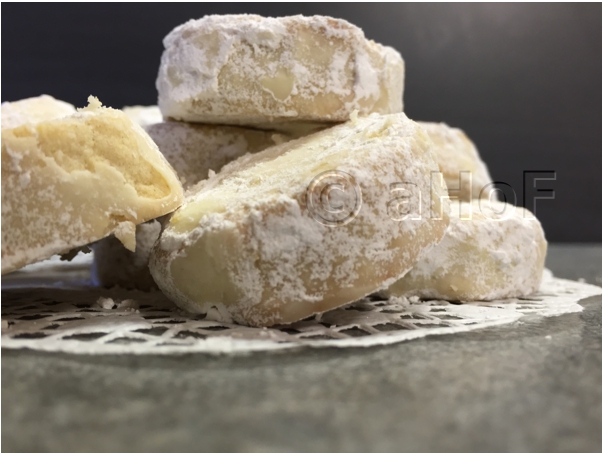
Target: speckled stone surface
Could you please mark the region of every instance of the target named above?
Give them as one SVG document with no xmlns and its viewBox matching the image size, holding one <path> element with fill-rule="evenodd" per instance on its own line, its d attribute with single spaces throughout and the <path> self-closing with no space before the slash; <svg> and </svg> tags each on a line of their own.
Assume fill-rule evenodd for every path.
<svg viewBox="0 0 603 453">
<path fill-rule="evenodd" d="M 2 350 L 2 446 L 9 452 L 197 452 L 202 451 L 255 452 L 338 451 L 361 452 L 601 452 L 601 297 L 584 299 L 584 312 L 552 318 L 522 318 L 521 323 L 456 335 L 431 337 L 387 347 L 343 350 L 306 350 L 282 353 L 264 353 L 241 357 L 211 357 L 203 355 L 172 357 L 90 357 L 22 351 Z M 601 245 L 552 245 L 546 264 L 559 276 L 601 285 Z"/>
</svg>

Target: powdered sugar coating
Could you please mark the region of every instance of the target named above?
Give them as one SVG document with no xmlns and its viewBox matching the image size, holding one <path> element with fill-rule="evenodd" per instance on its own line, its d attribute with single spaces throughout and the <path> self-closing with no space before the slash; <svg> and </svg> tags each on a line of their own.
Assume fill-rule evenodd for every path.
<svg viewBox="0 0 603 453">
<path fill-rule="evenodd" d="M 461 129 L 451 127 L 444 123 L 417 122 L 420 126 L 424 128 L 434 143 L 434 157 L 439 166 L 451 196 L 467 202 L 475 198 L 489 198 L 492 192 L 492 179 L 486 165 L 482 160 L 475 145 Z"/>
<path fill-rule="evenodd" d="M 164 117 L 191 122 L 252 125 L 273 128 L 288 122 L 345 122 L 352 111 L 358 110 L 360 114 L 401 112 L 404 77 L 404 63 L 398 51 L 366 39 L 361 29 L 343 20 L 323 16 L 267 18 L 255 15 L 223 15 L 191 20 L 177 27 L 166 36 L 157 82 L 159 105 Z"/>
<path fill-rule="evenodd" d="M 423 130 L 403 114 L 369 116 L 241 158 L 224 167 L 221 172 L 189 190 L 185 205 L 171 216 L 151 255 L 150 267 L 155 280 L 163 291 L 181 307 L 194 312 L 208 312 L 213 306 L 239 323 L 261 326 L 292 322 L 343 305 L 389 285 L 410 269 L 443 235 L 448 223 L 444 187 L 436 187 L 430 192 L 430 173 L 438 169 L 431 155 L 431 142 Z M 333 227 L 318 222 L 308 207 L 307 189 L 317 176 L 333 170 L 350 175 L 361 192 L 361 208 L 350 222 Z M 391 186 L 399 183 L 414 184 L 415 195 L 408 205 L 408 215 L 393 219 Z M 440 219 L 432 218 L 431 207 L 436 214 L 444 210 Z"/>
<path fill-rule="evenodd" d="M 218 171 L 227 163 L 248 153 L 255 153 L 275 144 L 287 141 L 289 137 L 269 131 L 264 131 L 232 126 L 205 125 L 168 121 L 147 126 L 146 131 L 175 170 L 185 189 L 208 177 L 213 172 Z M 157 287 L 148 268 L 148 258 L 152 247 L 160 235 L 159 223 L 154 221 L 136 226 L 136 250 L 132 252 L 126 249 L 120 241 L 113 237 L 105 238 L 94 245 L 94 264 L 92 273 L 96 283 L 108 287 L 118 285 L 122 287 L 147 291 Z"/>
<path fill-rule="evenodd" d="M 153 124 L 159 123 L 163 121 L 162 115 L 160 110 L 158 106 L 135 106 L 124 106 L 121 110 L 137 124 L 144 128 Z"/>
<path fill-rule="evenodd" d="M 10 272 L 23 266 L 92 242 L 116 232 L 126 244 L 133 245 L 134 225 L 173 211 L 181 204 L 183 197 L 182 187 L 173 171 L 148 135 L 120 111 L 102 107 L 98 100 L 90 97 L 90 106 L 68 117 L 2 130 L 2 273 Z"/>
<path fill-rule="evenodd" d="M 416 296 L 426 299 L 460 300 L 464 301 L 481 300 L 492 300 L 525 296 L 535 292 L 539 287 L 544 267 L 547 245 L 542 228 L 538 220 L 526 209 L 500 202 L 483 199 L 467 203 L 451 202 L 450 225 L 443 240 L 405 276 L 385 291 L 385 295 Z"/>
<path fill-rule="evenodd" d="M 171 121 L 167 121 L 148 126 L 145 130 L 157 145 L 164 156 L 176 171 L 184 187 L 187 188 L 208 177 L 209 171 L 217 172 L 227 163 L 247 153 L 255 153 L 273 145 L 277 142 L 283 142 L 288 140 L 287 136 L 270 131 L 264 131 L 241 127 L 196 124 Z"/>
<path fill-rule="evenodd" d="M 41 96 L 29 98 L 12 102 L 3 102 L 1 105 L 1 128 L 13 128 L 25 124 L 56 119 L 71 115 L 77 111 L 74 106 L 66 102 L 58 100 L 48 95 L 41 95 Z"/>
</svg>

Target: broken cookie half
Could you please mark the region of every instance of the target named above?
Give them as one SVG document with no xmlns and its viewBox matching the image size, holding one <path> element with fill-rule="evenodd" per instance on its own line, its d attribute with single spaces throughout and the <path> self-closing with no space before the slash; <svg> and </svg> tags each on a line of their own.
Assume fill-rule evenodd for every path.
<svg viewBox="0 0 603 453">
<path fill-rule="evenodd" d="M 113 233 L 129 248 L 135 248 L 135 225 L 168 213 L 180 206 L 183 200 L 183 189 L 175 173 L 146 132 L 120 111 L 103 107 L 95 97 L 89 97 L 89 106 L 69 116 L 45 121 L 25 123 L 12 128 L 2 128 L 2 275 L 26 265 L 95 241 Z"/>
<path fill-rule="evenodd" d="M 258 152 L 279 142 L 287 141 L 289 137 L 271 132 L 233 126 L 207 125 L 168 121 L 147 126 L 146 130 L 168 161 L 176 171 L 185 190 L 218 171 L 227 163 L 248 153 Z M 136 226 L 136 252 L 129 251 L 115 238 L 110 236 L 94 244 L 94 263 L 92 269 L 92 278 L 95 283 L 107 287 L 118 285 L 124 288 L 148 291 L 157 287 L 148 269 L 148 258 L 152 247 L 159 236 L 161 229 L 158 220 Z"/>
</svg>

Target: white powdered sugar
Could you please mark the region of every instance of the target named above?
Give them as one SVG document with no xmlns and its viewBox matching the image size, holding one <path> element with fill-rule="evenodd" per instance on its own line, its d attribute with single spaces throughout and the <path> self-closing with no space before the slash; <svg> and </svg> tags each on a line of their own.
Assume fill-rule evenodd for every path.
<svg viewBox="0 0 603 453">
<path fill-rule="evenodd" d="M 135 234 L 136 230 L 136 225 L 132 222 L 127 221 L 123 222 L 119 222 L 114 229 L 113 234 L 129 251 L 134 252 L 136 248 L 136 238 Z"/>
<path fill-rule="evenodd" d="M 160 110 L 158 106 L 123 106 L 122 111 L 137 124 L 144 128 L 153 124 L 159 123 L 163 121 L 162 115 Z"/>
<path fill-rule="evenodd" d="M 402 95 L 404 79 L 404 63 L 398 52 L 366 39 L 361 29 L 343 20 L 319 16 L 308 17 L 298 16 L 275 18 L 265 18 L 253 15 L 229 15 L 225 16 L 207 16 L 198 20 L 191 20 L 173 30 L 164 40 L 165 47 L 158 76 L 159 105 L 164 117 L 193 122 L 255 125 L 261 127 L 279 127 L 279 123 L 304 121 L 339 122 L 346 120 L 355 108 L 363 115 L 373 112 L 384 113 L 396 113 L 402 111 Z"/>
<path fill-rule="evenodd" d="M 66 102 L 58 100 L 48 95 L 41 95 L 41 96 L 25 99 L 13 102 L 3 102 L 0 109 L 1 113 L 1 128 L 14 128 L 26 124 L 30 124 L 60 118 L 71 115 L 77 111 L 74 106 Z"/>
<path fill-rule="evenodd" d="M 451 202 L 451 218 L 450 225 L 443 240 L 408 273 L 384 293 L 389 294 L 453 300 L 489 300 L 527 296 L 537 290 L 540 285 L 547 245 L 541 225 L 530 212 L 522 208 L 496 201 L 482 199 L 467 203 Z"/>
<path fill-rule="evenodd" d="M 227 163 L 247 153 L 255 153 L 273 145 L 278 141 L 286 141 L 289 137 L 271 132 L 233 126 L 226 126 L 194 124 L 171 121 L 167 121 L 148 126 L 146 130 L 178 175 L 184 187 L 187 188 L 208 177 L 209 171 L 218 171 Z"/>
<path fill-rule="evenodd" d="M 255 328 L 233 324 L 230 314 L 224 305 L 209 309 L 206 315 L 186 313 L 174 306 L 160 291 L 140 292 L 114 288 L 109 290 L 89 287 L 73 277 L 82 275 L 82 264 L 64 263 L 59 267 L 52 261 L 29 266 L 28 272 L 20 271 L 8 277 L 14 286 L 3 290 L 2 330 L 2 347 L 82 354 L 183 354 L 198 353 L 221 354 L 243 354 L 255 351 L 270 351 L 308 347 L 359 347 L 380 346 L 434 335 L 453 334 L 523 321 L 522 316 L 528 316 L 533 323 L 536 316 L 557 316 L 581 311 L 580 299 L 601 294 L 601 287 L 557 278 L 546 272 L 538 292 L 529 297 L 459 304 L 439 300 L 421 301 L 416 297 L 366 298 L 349 305 L 289 325 L 266 328 Z M 39 287 L 40 277 L 55 279 L 55 283 L 45 288 Z M 66 279 L 73 282 L 65 286 Z"/>
<path fill-rule="evenodd" d="M 439 166 L 443 177 L 448 187 L 450 195 L 467 202 L 475 198 L 489 198 L 493 193 L 492 179 L 486 165 L 481 159 L 476 147 L 463 131 L 457 128 L 453 128 L 444 123 L 437 123 L 417 122 L 420 126 L 424 128 L 434 143 L 434 157 Z"/>
<path fill-rule="evenodd" d="M 273 145 L 275 141 L 286 142 L 290 137 L 272 132 L 233 126 L 190 124 L 179 122 L 167 121 L 147 126 L 146 130 L 177 174 L 184 187 L 188 188 L 218 171 L 227 163 L 248 153 L 255 153 Z M 118 286 L 146 290 L 157 288 L 148 269 L 148 258 L 152 247 L 160 234 L 159 222 L 154 221 L 138 226 L 136 230 L 136 249 L 133 253 L 125 249 L 123 245 L 113 237 L 105 238 L 94 245 L 95 252 L 93 274 L 95 282 L 106 287 Z"/>
<path fill-rule="evenodd" d="M 433 219 L 430 212 L 433 204 L 438 212 L 444 188 L 430 189 L 430 173 L 437 168 L 431 156 L 431 143 L 424 132 L 402 114 L 364 118 L 251 155 L 245 156 L 227 165 L 214 177 L 190 189 L 185 205 L 170 218 L 151 257 L 151 270 L 160 288 L 181 306 L 203 312 L 215 305 L 224 304 L 236 322 L 254 325 L 269 325 L 279 322 L 290 322 L 352 301 L 392 283 L 411 268 L 442 236 L 447 225 L 447 214 L 440 220 Z M 353 197 L 355 186 L 361 194 L 361 205 L 349 222 L 337 223 L 330 212 L 312 212 L 316 207 L 309 206 L 307 189 L 325 176 L 349 179 L 339 181 Z M 391 184 L 412 184 L 416 191 L 416 198 L 408 203 L 410 210 L 406 219 L 392 219 L 388 204 Z M 419 193 L 423 203 L 419 214 Z"/>
</svg>

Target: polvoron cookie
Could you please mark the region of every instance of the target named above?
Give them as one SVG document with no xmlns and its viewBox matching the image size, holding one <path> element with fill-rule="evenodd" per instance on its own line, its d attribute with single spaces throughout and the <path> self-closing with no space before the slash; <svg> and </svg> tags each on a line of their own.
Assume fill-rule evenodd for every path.
<svg viewBox="0 0 603 453">
<path fill-rule="evenodd" d="M 89 97 L 89 106 L 69 116 L 2 129 L 2 273 L 10 272 L 23 266 L 92 242 L 114 233 L 128 247 L 133 249 L 135 245 L 135 225 L 168 213 L 179 207 L 183 200 L 183 189 L 175 173 L 146 132 L 120 111 L 102 107 L 97 98 Z"/>
<path fill-rule="evenodd" d="M 384 114 L 401 112 L 404 77 L 404 62 L 396 50 L 366 39 L 362 30 L 344 20 L 321 16 L 268 18 L 255 15 L 208 16 L 180 25 L 167 35 L 156 85 L 159 93 L 159 106 L 165 118 L 191 122 L 250 125 L 266 128 L 288 127 L 291 122 L 309 123 L 346 121 L 355 109 L 361 117 L 373 112 Z"/>
<path fill-rule="evenodd" d="M 477 198 L 489 198 L 494 192 L 493 182 L 486 165 L 481 158 L 475 145 L 461 129 L 451 127 L 444 123 L 418 122 L 427 132 L 434 144 L 433 149 L 435 159 L 439 165 L 441 174 L 448 188 L 449 194 L 453 199 L 467 202 Z"/>
<path fill-rule="evenodd" d="M 540 286 L 545 260 L 547 245 L 543 230 L 538 220 L 526 209 L 497 201 L 482 199 L 468 203 L 455 201 L 451 202 L 450 225 L 442 241 L 435 247 L 402 278 L 385 291 L 386 296 L 417 296 L 423 299 L 440 299 L 458 301 L 490 300 L 526 296 L 536 291 Z"/>
<path fill-rule="evenodd" d="M 150 258 L 151 273 L 162 291 L 185 310 L 204 313 L 215 307 L 225 320 L 255 326 L 289 323 L 346 304 L 390 285 L 414 266 L 443 236 L 448 223 L 447 204 L 444 187 L 431 191 L 430 173 L 438 168 L 431 154 L 431 142 L 423 129 L 401 113 L 356 118 L 344 124 L 240 158 L 224 167 L 220 173 L 200 183 L 188 193 L 185 204 L 169 218 Z"/>
</svg>

